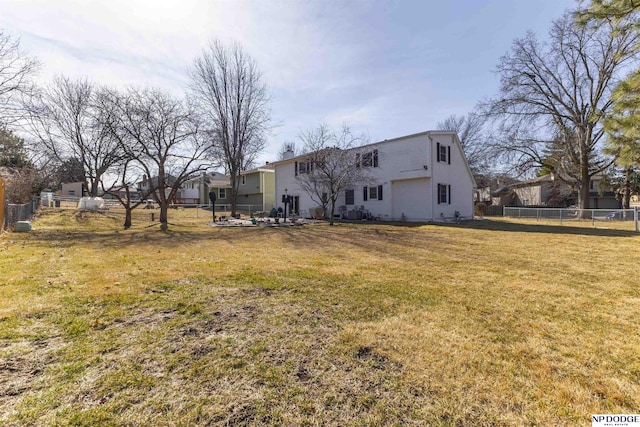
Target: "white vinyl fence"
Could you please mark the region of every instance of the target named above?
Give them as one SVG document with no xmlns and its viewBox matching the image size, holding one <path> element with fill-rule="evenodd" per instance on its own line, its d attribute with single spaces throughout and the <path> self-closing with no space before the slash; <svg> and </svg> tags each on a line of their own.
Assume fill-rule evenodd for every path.
<svg viewBox="0 0 640 427">
<path fill-rule="evenodd" d="M 638 232 L 638 208 L 630 209 L 589 209 L 565 208 L 538 208 L 516 207 L 504 207 L 503 212 L 503 217 L 542 220 L 558 220 L 561 224 L 565 221 L 591 221 L 592 225 L 596 227 L 596 222 L 622 222 L 626 221 L 633 222 L 635 231 Z"/>
</svg>

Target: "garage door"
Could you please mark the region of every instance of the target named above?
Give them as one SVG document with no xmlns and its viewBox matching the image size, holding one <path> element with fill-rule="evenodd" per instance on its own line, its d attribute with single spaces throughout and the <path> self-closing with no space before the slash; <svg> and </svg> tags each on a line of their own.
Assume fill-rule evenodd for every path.
<svg viewBox="0 0 640 427">
<path fill-rule="evenodd" d="M 428 178 L 421 178 L 405 180 L 393 181 L 391 186 L 392 194 L 392 214 L 394 219 L 399 220 L 403 214 L 407 221 L 422 221 L 431 219 L 430 194 L 430 182 Z"/>
</svg>

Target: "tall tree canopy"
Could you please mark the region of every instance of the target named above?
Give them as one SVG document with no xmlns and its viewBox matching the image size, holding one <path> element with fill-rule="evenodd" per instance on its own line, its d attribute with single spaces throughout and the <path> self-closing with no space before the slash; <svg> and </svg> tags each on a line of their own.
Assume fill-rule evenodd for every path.
<svg viewBox="0 0 640 427">
<path fill-rule="evenodd" d="M 43 89 L 30 106 L 30 129 L 42 149 L 62 163 L 71 157 L 77 158 L 82 164 L 88 183 L 87 192 L 92 198 L 99 194 L 101 178 L 119 159 L 123 155 L 116 140 L 104 125 L 101 116 L 107 113 L 100 109 L 96 101 L 102 89 L 97 88 L 93 83 L 86 79 L 72 79 L 62 76 L 54 79 L 53 83 Z"/>
<path fill-rule="evenodd" d="M 112 92 L 101 100 L 106 105 L 111 105 L 106 109 L 112 112 L 105 120 L 106 125 L 124 153 L 124 161 L 119 162 L 120 167 L 130 167 L 131 162 L 135 162 L 144 172 L 147 177 L 142 184 L 154 197 L 160 206 L 160 222 L 162 230 L 168 230 L 168 207 L 185 181 L 194 177 L 206 170 L 207 166 L 202 163 L 205 154 L 210 148 L 210 144 L 199 131 L 199 123 L 196 115 L 190 105 L 158 89 L 131 89 L 125 93 Z M 126 172 L 119 170 L 122 175 L 126 184 Z"/>
<path fill-rule="evenodd" d="M 542 43 L 531 33 L 514 41 L 511 51 L 500 59 L 497 69 L 501 80 L 500 94 L 494 99 L 483 104 L 485 111 L 497 120 L 499 130 L 493 145 L 506 160 L 523 169 L 545 166 L 577 188 L 580 207 L 589 208 L 589 184 L 591 177 L 607 169 L 613 161 L 602 157 L 603 123 L 613 104 L 612 92 L 626 65 L 637 53 L 640 34 L 630 29 L 628 20 L 607 21 L 597 25 L 578 25 L 571 14 L 566 15 L 553 23 L 548 42 Z"/>
<path fill-rule="evenodd" d="M 269 129 L 270 115 L 267 105 L 269 100 L 266 88 L 256 62 L 237 43 L 227 47 L 218 41 L 213 41 L 194 62 L 190 70 L 191 78 L 190 93 L 206 122 L 213 144 L 212 156 L 214 160 L 221 160 L 231 179 L 231 204 L 232 216 L 236 213 L 240 173 L 251 165 L 265 145 L 265 136 Z"/>
<path fill-rule="evenodd" d="M 484 126 L 485 118 L 481 115 L 473 113 L 465 115 L 452 115 L 448 117 L 443 121 L 437 123 L 438 130 L 454 131 L 458 136 L 464 152 L 467 162 L 478 183 L 478 177 L 487 175 L 488 169 L 488 149 L 487 151 L 488 139 L 484 131 Z"/>
<path fill-rule="evenodd" d="M 37 60 L 29 56 L 20 49 L 19 41 L 8 34 L 0 27 L 0 124 L 7 124 L 16 120 L 22 115 L 22 96 L 30 94 L 33 89 L 33 83 L 32 78 L 39 68 L 40 64 Z"/>
</svg>

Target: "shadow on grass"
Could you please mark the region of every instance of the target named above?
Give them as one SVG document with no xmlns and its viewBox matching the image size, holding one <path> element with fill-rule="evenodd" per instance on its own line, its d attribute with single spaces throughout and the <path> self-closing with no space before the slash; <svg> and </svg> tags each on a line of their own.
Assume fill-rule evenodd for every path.
<svg viewBox="0 0 640 427">
<path fill-rule="evenodd" d="M 609 229 L 605 227 L 601 228 L 595 228 L 591 226 L 591 222 L 585 222 L 584 226 L 572 226 L 541 224 L 533 224 L 519 223 L 495 220 L 485 218 L 481 220 L 465 220 L 457 222 L 389 222 L 345 221 L 335 222 L 338 224 L 351 225 L 364 228 L 369 227 L 386 226 L 401 229 L 407 229 L 431 226 L 450 228 L 457 228 L 492 231 L 517 232 L 542 233 L 576 235 L 614 237 L 635 237 L 640 236 L 640 234 L 630 230 Z"/>
<path fill-rule="evenodd" d="M 578 226 L 551 225 L 549 224 L 529 224 L 517 223 L 485 219 L 483 220 L 462 221 L 459 223 L 439 223 L 435 225 L 445 227 L 464 228 L 480 230 L 511 232 L 544 233 L 557 234 L 577 235 L 611 237 L 635 237 L 640 236 L 640 234 L 633 231 L 603 228 L 595 228 L 590 225 Z"/>
<path fill-rule="evenodd" d="M 462 221 L 458 223 L 417 223 L 395 222 L 337 222 L 335 227 L 310 225 L 302 227 L 235 227 L 227 229 L 205 228 L 200 226 L 172 225 L 167 232 L 160 231 L 155 225 L 140 227 L 126 231 L 109 228 L 105 229 L 98 226 L 93 230 L 88 227 L 76 230 L 62 229 L 50 229 L 37 230 L 25 236 L 28 241 L 41 242 L 54 246 L 63 246 L 86 245 L 108 248 L 119 247 L 132 247 L 143 244 L 169 248 L 206 241 L 223 241 L 229 243 L 245 241 L 253 241 L 257 243 L 275 233 L 286 236 L 286 240 L 305 246 L 302 242 L 307 242 L 313 247 L 326 240 L 337 241 L 344 245 L 364 246 L 373 249 L 376 244 L 361 234 L 365 230 L 380 237 L 379 241 L 381 245 L 399 240 L 408 245 L 414 243 L 419 246 L 424 236 L 420 233 L 412 233 L 412 229 L 428 226 L 432 227 L 525 233 L 545 233 L 559 235 L 576 235 L 610 237 L 636 237 L 640 234 L 631 231 L 601 228 L 540 224 L 526 224 L 486 219 L 484 220 Z M 79 217 L 77 222 L 84 223 L 87 219 Z M 410 234 L 402 233 L 403 229 Z M 377 249 L 386 252 L 382 247 Z M 359 241 L 364 238 L 364 242 Z"/>
</svg>

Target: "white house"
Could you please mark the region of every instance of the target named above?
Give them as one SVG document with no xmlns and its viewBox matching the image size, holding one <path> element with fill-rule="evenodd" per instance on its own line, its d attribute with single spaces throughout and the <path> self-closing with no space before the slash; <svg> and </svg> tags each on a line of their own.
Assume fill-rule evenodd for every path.
<svg viewBox="0 0 640 427">
<path fill-rule="evenodd" d="M 434 221 L 454 218 L 457 212 L 462 217 L 469 218 L 473 217 L 475 181 L 464 156 L 460 142 L 455 132 L 443 131 L 429 131 L 378 142 L 357 148 L 362 160 L 361 166 L 371 168 L 367 184 L 346 190 L 339 197 L 336 210 L 343 218 L 359 218 L 363 212 L 381 220 Z M 318 206 L 298 185 L 297 175 L 304 172 L 305 154 L 269 164 L 275 171 L 276 202 L 279 207 L 284 192 L 293 197 L 293 211 L 305 217 Z"/>
</svg>

